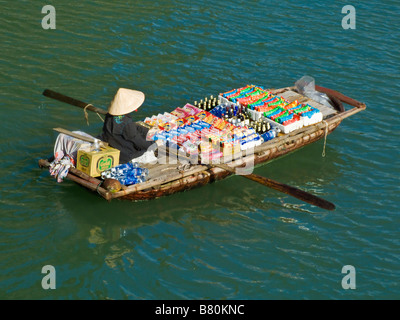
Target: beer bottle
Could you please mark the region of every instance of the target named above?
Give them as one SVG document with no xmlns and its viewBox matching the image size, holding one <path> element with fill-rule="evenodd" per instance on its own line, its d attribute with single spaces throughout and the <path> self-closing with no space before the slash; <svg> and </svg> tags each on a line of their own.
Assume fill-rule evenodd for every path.
<svg viewBox="0 0 400 320">
<path fill-rule="evenodd" d="M 267 125 L 263 124 L 262 129 L 262 134 L 266 132 L 267 130 L 266 126 Z"/>
<path fill-rule="evenodd" d="M 235 125 L 237 124 L 237 116 L 234 116 L 232 119 L 232 124 Z"/>
</svg>

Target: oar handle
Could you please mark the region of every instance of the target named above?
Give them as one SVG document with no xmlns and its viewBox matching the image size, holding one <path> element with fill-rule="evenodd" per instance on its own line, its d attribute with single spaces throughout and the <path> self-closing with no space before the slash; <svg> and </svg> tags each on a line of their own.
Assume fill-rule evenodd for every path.
<svg viewBox="0 0 400 320">
<path fill-rule="evenodd" d="M 320 92 L 330 95 L 339 100 L 345 103 L 358 108 L 365 106 L 365 104 L 356 100 L 353 99 L 335 90 L 334 90 L 316 85 L 315 84 L 315 89 Z"/>
<path fill-rule="evenodd" d="M 43 95 L 65 103 L 79 107 L 83 109 L 85 109 L 105 115 L 108 114 L 106 110 L 95 107 L 92 105 L 70 97 L 64 95 L 54 91 L 47 89 L 43 91 Z"/>
</svg>

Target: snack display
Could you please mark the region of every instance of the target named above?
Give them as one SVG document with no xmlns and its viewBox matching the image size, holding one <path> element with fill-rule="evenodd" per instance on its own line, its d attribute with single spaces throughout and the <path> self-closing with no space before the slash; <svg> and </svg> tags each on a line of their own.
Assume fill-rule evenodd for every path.
<svg viewBox="0 0 400 320">
<path fill-rule="evenodd" d="M 178 107 L 171 111 L 144 119 L 145 123 L 153 127 L 152 134 L 147 137 L 151 140 L 158 141 L 171 148 L 180 149 L 190 156 L 194 155 L 199 156 L 204 160 L 212 160 L 239 153 L 244 150 L 258 146 L 263 142 L 276 138 L 280 132 L 287 133 L 307 125 L 322 121 L 322 115 L 320 111 L 307 104 L 301 104 L 296 101 L 291 102 L 266 90 L 262 86 L 248 85 L 243 87 L 219 94 L 218 97 L 210 96 L 182 107 Z"/>
<path fill-rule="evenodd" d="M 237 106 L 241 106 L 246 107 L 253 120 L 258 120 L 262 118 L 280 129 L 284 133 L 288 133 L 299 128 L 322 121 L 322 113 L 317 109 L 307 104 L 301 104 L 296 101 L 290 102 L 283 98 L 275 95 L 259 86 L 251 85 L 246 86 L 220 94 L 220 100 L 224 103 L 228 103 L 230 102 Z"/>
</svg>

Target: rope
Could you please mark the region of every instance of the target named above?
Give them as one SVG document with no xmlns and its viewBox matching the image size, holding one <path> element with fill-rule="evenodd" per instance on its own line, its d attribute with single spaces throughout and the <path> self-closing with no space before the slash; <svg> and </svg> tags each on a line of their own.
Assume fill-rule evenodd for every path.
<svg viewBox="0 0 400 320">
<path fill-rule="evenodd" d="M 104 122 L 104 120 L 97 111 L 96 113 L 102 122 Z"/>
<path fill-rule="evenodd" d="M 96 190 L 96 192 L 101 195 L 99 191 L 99 187 L 102 185 L 103 181 L 102 181 L 97 185 Z"/>
<path fill-rule="evenodd" d="M 322 157 L 325 157 L 326 142 L 328 131 L 328 124 L 325 120 L 323 121 L 325 124 L 325 128 L 324 143 L 322 155 Z"/>
<path fill-rule="evenodd" d="M 91 104 L 87 104 L 84 108 L 84 114 L 88 127 L 89 125 L 88 114 L 86 110 L 89 106 L 95 107 Z M 101 120 L 103 123 L 104 121 L 104 120 L 97 111 L 96 113 Z"/>
</svg>

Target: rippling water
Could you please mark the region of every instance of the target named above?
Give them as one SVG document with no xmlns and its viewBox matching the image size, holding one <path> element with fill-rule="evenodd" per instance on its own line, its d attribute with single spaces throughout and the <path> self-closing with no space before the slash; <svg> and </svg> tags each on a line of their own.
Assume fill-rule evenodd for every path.
<svg viewBox="0 0 400 320">
<path fill-rule="evenodd" d="M 398 120 L 399 52 L 398 3 L 394 1 L 351 2 L 358 12 L 356 30 L 343 30 L 341 9 L 347 2 L 273 1 L 162 1 L 144 1 L 56 1 L 56 30 L 42 30 L 42 4 L 32 1 L 2 2 L 0 69 L 2 122 L 0 146 L 1 157 L 0 240 L 0 299 L 232 299 L 346 299 L 399 298 L 399 149 L 400 128 Z M 42 90 L 49 88 L 106 109 L 119 86 L 146 92 L 146 102 L 136 115 L 139 119 L 221 91 L 251 83 L 275 88 L 291 85 L 304 74 L 313 76 L 318 84 L 336 89 L 367 104 L 367 110 L 345 120 L 327 140 L 326 158 L 321 157 L 323 143 L 319 142 L 257 169 L 257 173 L 312 192 L 335 203 L 338 210 L 328 213 L 239 177 L 233 177 L 199 189 L 149 202 L 135 203 L 116 201 L 110 203 L 70 182 L 58 184 L 45 172 L 37 168 L 37 160 L 51 154 L 55 137 L 52 128 L 58 126 L 98 134 L 102 125 L 94 114 L 90 115 L 90 126 L 86 125 L 82 111 L 41 96 Z M 41 267 L 48 264 L 55 266 L 57 273 L 57 290 L 44 291 L 41 286 Z M 357 290 L 344 290 L 341 286 L 343 265 L 353 265 L 357 272 Z"/>
</svg>

